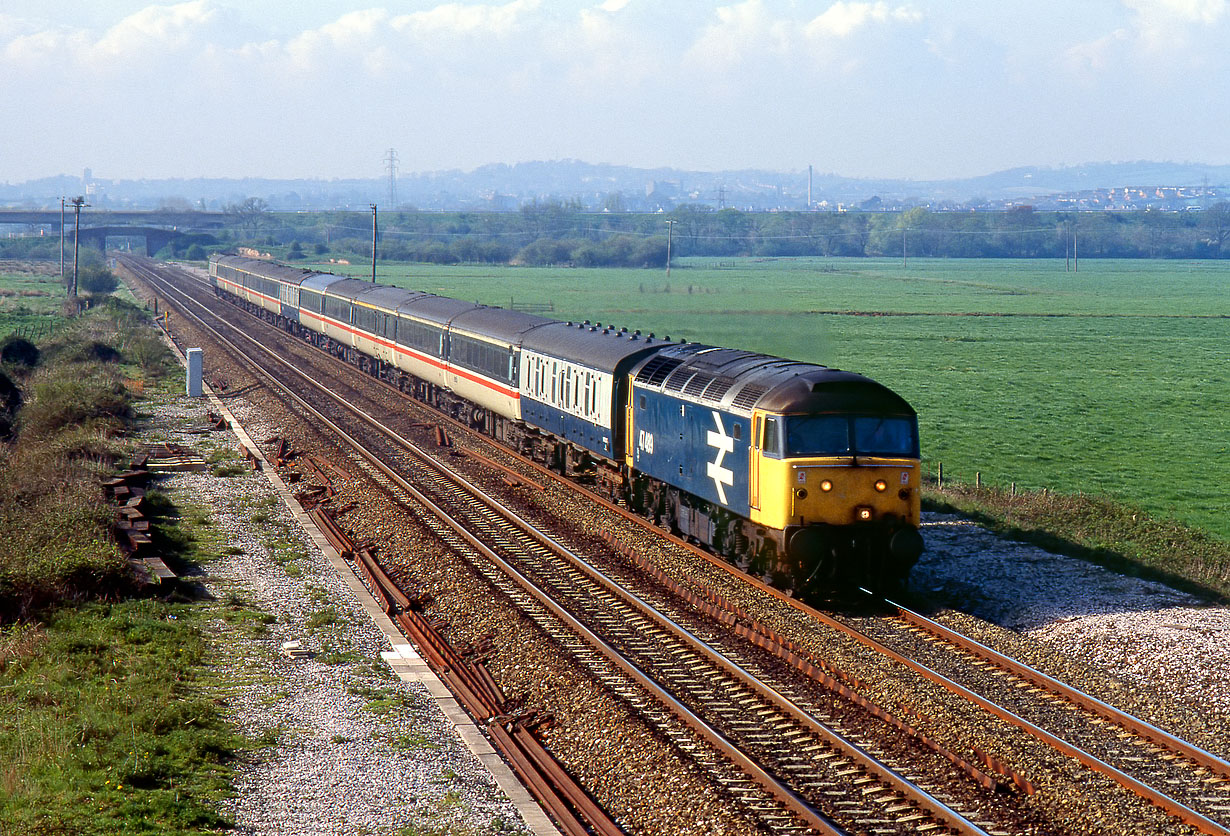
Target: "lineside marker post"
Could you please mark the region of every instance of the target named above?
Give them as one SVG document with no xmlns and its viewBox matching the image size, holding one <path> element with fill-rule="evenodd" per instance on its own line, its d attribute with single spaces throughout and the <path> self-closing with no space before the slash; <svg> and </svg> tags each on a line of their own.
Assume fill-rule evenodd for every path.
<svg viewBox="0 0 1230 836">
<path fill-rule="evenodd" d="M 202 380 L 203 376 L 203 354 L 201 348 L 190 348 L 185 352 L 187 361 L 186 384 L 186 396 L 196 398 L 203 396 Z"/>
</svg>

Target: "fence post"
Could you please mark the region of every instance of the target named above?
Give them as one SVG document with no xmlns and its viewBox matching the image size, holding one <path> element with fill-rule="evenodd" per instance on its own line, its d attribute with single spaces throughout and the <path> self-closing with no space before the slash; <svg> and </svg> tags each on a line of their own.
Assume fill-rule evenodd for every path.
<svg viewBox="0 0 1230 836">
<path fill-rule="evenodd" d="M 982 488 L 981 471 L 975 473 L 975 487 L 980 490 Z"/>
<path fill-rule="evenodd" d="M 937 462 L 937 487 L 942 488 L 943 486 L 943 466 L 942 462 Z"/>
</svg>

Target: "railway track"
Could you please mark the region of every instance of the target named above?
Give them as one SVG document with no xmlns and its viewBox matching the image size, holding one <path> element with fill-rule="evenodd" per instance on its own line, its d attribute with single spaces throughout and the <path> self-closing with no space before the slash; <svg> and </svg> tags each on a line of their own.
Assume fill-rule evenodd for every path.
<svg viewBox="0 0 1230 836">
<path fill-rule="evenodd" d="M 717 597 L 698 603 L 640 581 L 597 567 L 592 544 L 567 533 L 547 533 L 480 492 L 460 486 L 434 456 L 403 440 L 376 457 L 416 471 L 417 502 L 437 504 L 443 519 L 466 520 L 484 544 L 454 542 L 462 533 L 441 529 L 437 534 L 457 550 L 474 552 L 471 563 L 588 665 L 599 679 L 634 705 L 680 747 L 697 753 L 696 760 L 769 831 L 782 833 L 815 832 L 1046 832 L 1044 827 L 1005 804 L 1002 790 L 1033 791 L 1028 779 L 1003 764 L 988 762 L 985 771 L 935 744 L 921 760 L 915 748 L 885 747 L 882 733 L 870 730 L 868 716 L 902 727 L 909 725 L 866 703 L 851 714 L 850 678 L 833 671 Z M 1128 743 L 1124 755 L 1108 756 L 1105 745 L 1082 738 L 1079 745 L 1045 731 L 1044 723 L 1017 717 L 1025 694 L 1043 694 L 1042 684 L 1013 669 L 989 676 L 1007 687 L 990 696 L 958 683 L 960 669 L 999 666 L 941 630 L 901 608 L 863 643 L 944 687 L 1002 720 L 1039 737 L 1066 755 L 1124 785 L 1201 833 L 1224 833 L 1223 762 L 1209 754 L 1174 754 L 1164 734 L 1150 734 L 1148 744 Z M 1102 717 L 1085 724 L 1107 738 L 1125 739 L 1124 729 L 1160 731 L 1136 721 L 1106 735 L 1112 721 Z M 854 627 L 771 592 L 831 629 L 854 635 Z M 996 792 L 951 794 L 949 788 L 971 778 Z M 931 790 L 893 772 L 930 772 Z M 1171 790 L 1185 770 L 1196 778 L 1183 790 L 1164 792 L 1155 788 L 1158 781 Z M 1075 709 L 1055 708 L 1056 696 L 1037 701 L 1059 713 L 1053 723 L 1068 719 Z M 1167 771 L 1119 768 L 1163 758 Z M 824 697 L 797 678 L 801 670 L 812 683 L 827 680 Z M 925 738 L 910 727 L 904 737 Z M 948 773 L 934 764 L 946 760 Z"/>
<path fill-rule="evenodd" d="M 481 552 L 474 566 L 490 577 L 492 566 L 504 573 L 503 589 L 515 583 L 526 610 L 557 620 L 547 631 L 560 638 L 560 624 L 582 639 L 612 669 L 597 671 L 609 683 L 616 672 L 627 680 L 619 686 L 626 693 L 632 684 L 655 698 L 659 729 L 680 741 L 680 723 L 693 737 L 684 748 L 717 750 L 720 762 L 707 753 L 698 760 L 712 768 L 725 761 L 715 779 L 770 832 L 839 834 L 872 828 L 883 833 L 947 832 L 973 834 L 1009 831 L 1017 822 L 999 811 L 958 811 L 931 792 L 903 776 L 838 730 L 839 717 L 790 695 L 784 685 L 765 681 L 743 665 L 732 649 L 717 650 L 721 635 L 700 636 L 664 613 L 670 602 L 648 602 L 596 569 L 581 553 L 587 546 L 541 530 L 475 487 L 438 459 L 341 398 L 326 394 L 324 407 L 282 385 L 300 405 L 366 455 L 378 481 L 411 496 L 441 540 L 460 553 Z M 202 311 L 198 322 L 235 353 L 262 353 L 253 368 L 281 367 L 304 383 L 316 383 L 245 335 L 222 333 L 232 327 L 220 320 L 216 330 Z M 368 435 L 361 443 L 340 425 L 357 419 L 378 431 L 381 442 Z M 152 274 L 145 277 L 172 298 L 176 291 Z M 398 475 L 413 470 L 414 484 Z"/>
<path fill-rule="evenodd" d="M 1169 733 L 893 601 L 872 596 L 887 612 L 887 617 L 875 619 L 868 631 L 858 631 L 843 621 L 844 626 L 873 644 L 888 648 L 938 676 L 932 681 L 961 684 L 985 700 L 989 711 L 1038 737 L 1088 767 L 1112 778 L 1181 821 L 1204 833 L 1225 834 L 1230 820 L 1230 762 Z"/>
</svg>

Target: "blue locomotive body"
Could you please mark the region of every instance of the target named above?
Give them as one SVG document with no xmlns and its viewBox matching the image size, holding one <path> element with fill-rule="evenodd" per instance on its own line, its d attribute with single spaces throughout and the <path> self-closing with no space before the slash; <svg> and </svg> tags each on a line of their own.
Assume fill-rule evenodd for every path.
<svg viewBox="0 0 1230 836">
<path fill-rule="evenodd" d="M 868 583 L 903 580 L 923 547 L 918 532 L 920 466 L 915 412 L 897 395 L 862 376 L 746 351 L 667 341 L 595 323 L 566 322 L 234 256 L 213 256 L 209 276 L 215 291 L 393 384 L 400 389 L 551 468 L 587 481 L 606 496 L 705 546 L 741 567 L 787 587 L 829 585 L 841 578 Z"/>
</svg>

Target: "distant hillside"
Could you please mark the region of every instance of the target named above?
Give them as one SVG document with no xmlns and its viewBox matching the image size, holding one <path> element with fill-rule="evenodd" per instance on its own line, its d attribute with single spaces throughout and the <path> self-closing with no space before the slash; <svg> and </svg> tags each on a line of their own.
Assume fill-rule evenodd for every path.
<svg viewBox="0 0 1230 836">
<path fill-rule="evenodd" d="M 705 172 L 668 168 L 650 169 L 562 160 L 486 165 L 471 171 L 456 170 L 402 174 L 395 183 L 398 206 L 428 210 L 513 210 L 533 201 L 561 201 L 595 211 L 667 211 L 683 204 L 750 210 L 806 209 L 808 191 L 807 170 L 783 172 L 752 169 Z M 1139 189 L 1185 187 L 1189 202 L 1213 194 L 1230 194 L 1230 166 L 1141 161 L 1128 163 L 1093 163 L 1061 168 L 1022 167 L 964 179 L 940 180 L 861 179 L 820 172 L 821 163 L 812 178 L 812 205 L 830 209 L 857 207 L 871 200 L 870 209 L 921 205 L 936 208 L 1000 208 L 1013 202 L 1064 205 L 1056 196 L 1132 187 Z M 372 202 L 389 209 L 389 184 L 385 177 L 349 180 L 232 178 L 117 180 L 60 176 L 0 186 L 0 205 L 19 207 L 53 207 L 65 195 L 88 194 L 92 206 L 115 208 L 197 208 L 220 209 L 256 196 L 275 209 L 366 209 Z"/>
</svg>

